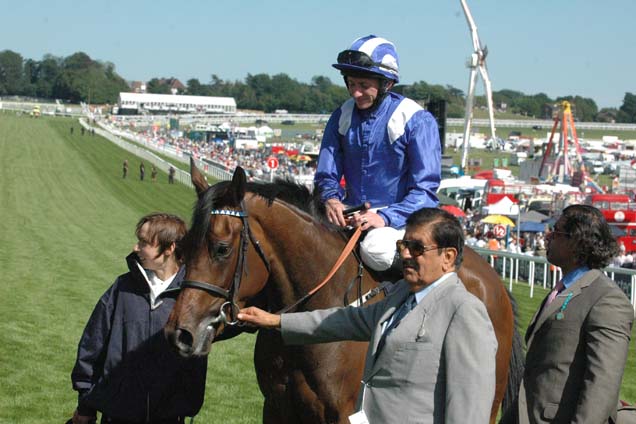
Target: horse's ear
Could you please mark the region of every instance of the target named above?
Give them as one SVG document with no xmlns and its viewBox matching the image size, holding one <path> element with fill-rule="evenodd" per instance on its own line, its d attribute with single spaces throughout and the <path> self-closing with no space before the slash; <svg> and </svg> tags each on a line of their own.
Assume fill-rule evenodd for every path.
<svg viewBox="0 0 636 424">
<path fill-rule="evenodd" d="M 236 205 L 239 205 L 243 198 L 245 194 L 247 181 L 245 172 L 241 166 L 237 166 L 235 170 L 233 175 L 231 184 L 232 190 L 235 196 L 234 200 L 235 200 Z"/>
<path fill-rule="evenodd" d="M 191 181 L 195 188 L 199 199 L 203 194 L 209 187 L 209 185 L 205 177 L 196 166 L 193 158 L 191 156 L 190 161 L 191 177 Z"/>
</svg>

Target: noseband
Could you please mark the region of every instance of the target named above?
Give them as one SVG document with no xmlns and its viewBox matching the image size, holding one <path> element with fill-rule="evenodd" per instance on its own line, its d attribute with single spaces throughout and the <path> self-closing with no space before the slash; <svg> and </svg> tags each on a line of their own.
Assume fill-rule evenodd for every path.
<svg viewBox="0 0 636 424">
<path fill-rule="evenodd" d="M 270 271 L 270 265 L 260 245 L 259 241 L 254 238 L 249 226 L 248 215 L 242 202 L 242 210 L 232 210 L 224 209 L 210 211 L 210 215 L 224 215 L 236 217 L 241 219 L 243 226 L 241 233 L 239 254 L 237 263 L 231 286 L 228 290 L 217 284 L 210 283 L 191 280 L 184 280 L 180 283 L 182 288 L 193 288 L 205 291 L 213 295 L 226 299 L 226 301 L 221 307 L 218 316 L 209 324 L 212 325 L 222 322 L 227 325 L 234 325 L 238 324 L 237 316 L 239 308 L 236 301 L 239 291 L 243 273 L 247 273 L 247 265 L 245 259 L 248 247 L 248 240 L 251 241 L 269 273 Z M 229 320 L 224 310 L 228 306 L 230 307 L 229 316 Z"/>
</svg>

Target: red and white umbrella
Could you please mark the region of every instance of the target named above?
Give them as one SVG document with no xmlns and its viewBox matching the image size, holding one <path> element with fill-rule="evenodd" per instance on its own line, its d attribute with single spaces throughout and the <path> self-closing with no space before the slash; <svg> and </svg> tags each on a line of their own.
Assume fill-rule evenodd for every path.
<svg viewBox="0 0 636 424">
<path fill-rule="evenodd" d="M 453 215 L 457 217 L 462 217 L 460 218 L 467 217 L 465 213 L 462 209 L 457 206 L 451 205 L 441 205 L 440 208 L 447 211 Z"/>
</svg>

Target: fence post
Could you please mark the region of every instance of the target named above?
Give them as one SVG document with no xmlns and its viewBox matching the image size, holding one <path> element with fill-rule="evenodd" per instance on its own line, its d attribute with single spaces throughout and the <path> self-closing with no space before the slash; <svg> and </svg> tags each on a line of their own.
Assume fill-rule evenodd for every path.
<svg viewBox="0 0 636 424">
<path fill-rule="evenodd" d="M 548 272 L 548 267 L 547 263 L 544 263 L 543 281 L 543 288 L 546 289 Z"/>
<path fill-rule="evenodd" d="M 513 274 L 515 270 L 514 267 L 514 260 L 511 256 L 510 261 L 510 270 L 509 272 L 510 284 L 512 287 L 513 279 Z"/>
<path fill-rule="evenodd" d="M 636 275 L 631 275 L 631 281 L 630 279 L 631 287 L 631 302 L 634 308 L 634 314 L 636 318 Z"/>
<path fill-rule="evenodd" d="M 534 290 L 535 269 L 535 263 L 534 261 L 530 261 L 529 266 L 529 278 L 528 276 L 530 287 L 530 298 L 533 298 Z"/>
<path fill-rule="evenodd" d="M 509 291 L 512 292 L 513 280 L 513 264 L 513 259 L 511 258 L 510 270 L 509 287 Z M 504 270 L 504 278 L 505 276 L 505 268 Z"/>
</svg>

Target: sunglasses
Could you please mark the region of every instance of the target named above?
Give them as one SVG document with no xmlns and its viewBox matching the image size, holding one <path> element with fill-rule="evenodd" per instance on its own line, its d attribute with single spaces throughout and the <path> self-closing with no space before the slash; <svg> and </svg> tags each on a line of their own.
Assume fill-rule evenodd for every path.
<svg viewBox="0 0 636 424">
<path fill-rule="evenodd" d="M 440 248 L 436 245 L 425 246 L 422 242 L 416 240 L 396 240 L 396 246 L 399 253 L 402 254 L 405 249 L 408 249 L 412 257 L 417 257 L 423 255 L 425 252 Z"/>
<path fill-rule="evenodd" d="M 370 68 L 376 66 L 388 69 L 395 71 L 393 68 L 386 65 L 378 62 L 374 62 L 370 56 L 363 52 L 355 50 L 344 50 L 338 54 L 337 59 L 338 64 L 347 64 L 366 68 Z"/>
<path fill-rule="evenodd" d="M 563 235 L 566 237 L 570 237 L 571 235 L 570 233 L 563 231 L 557 230 L 554 224 L 550 224 L 548 227 L 548 230 L 545 237 L 550 236 L 552 237 L 556 235 Z"/>
</svg>

